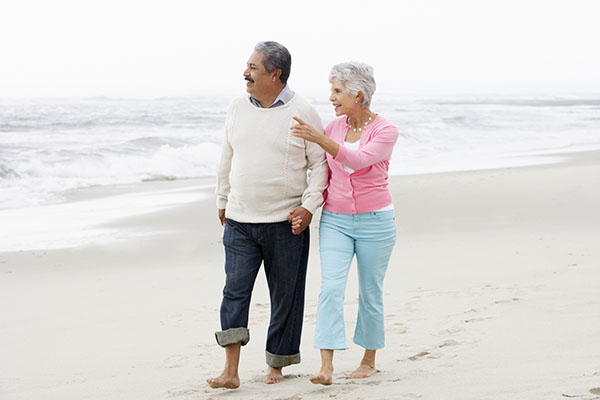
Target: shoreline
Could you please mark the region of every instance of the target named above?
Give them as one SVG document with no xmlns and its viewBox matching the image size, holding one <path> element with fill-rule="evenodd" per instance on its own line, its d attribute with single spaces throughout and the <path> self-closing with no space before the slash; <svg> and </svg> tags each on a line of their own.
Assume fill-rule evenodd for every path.
<svg viewBox="0 0 600 400">
<path fill-rule="evenodd" d="M 438 174 L 497 170 L 502 169 L 523 168 L 556 164 L 567 162 L 571 159 L 600 152 L 600 143 L 596 146 L 587 146 L 583 148 L 573 149 L 563 151 L 543 150 L 535 152 L 503 156 L 492 155 L 484 162 L 482 157 L 476 164 L 472 160 L 461 165 L 455 160 L 446 160 L 451 164 L 455 165 L 451 168 L 445 167 L 406 165 L 404 170 L 400 172 L 400 166 L 390 169 L 390 177 L 405 177 Z M 214 186 L 215 176 L 207 175 L 201 177 L 187 178 L 159 179 L 125 183 L 84 186 L 53 193 L 51 197 L 38 204 L 32 204 L 25 206 L 13 206 L 0 208 L 0 215 L 11 210 L 28 209 L 58 205 L 80 200 L 101 198 L 133 192 L 138 192 L 144 189 L 150 191 L 164 186 L 173 188 L 189 186 L 193 184 Z M 391 160 L 392 167 L 400 161 Z"/>
</svg>

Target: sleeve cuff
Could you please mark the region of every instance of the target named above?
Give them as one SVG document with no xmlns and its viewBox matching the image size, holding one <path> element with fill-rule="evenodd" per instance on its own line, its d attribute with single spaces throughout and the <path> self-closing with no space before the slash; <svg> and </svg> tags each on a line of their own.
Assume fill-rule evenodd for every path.
<svg viewBox="0 0 600 400">
<path fill-rule="evenodd" d="M 345 160 L 346 156 L 347 149 L 341 144 L 339 144 L 338 147 L 338 154 L 333 158 L 335 161 L 342 162 Z"/>
<path fill-rule="evenodd" d="M 220 209 L 226 209 L 227 202 L 227 198 L 222 197 L 218 196 L 216 202 L 217 208 Z"/>
<path fill-rule="evenodd" d="M 321 205 L 323 202 L 323 197 L 319 195 L 320 199 L 317 199 L 309 197 L 305 199 L 304 200 L 301 206 L 302 207 L 309 211 L 310 213 L 314 215 L 317 210 Z"/>
</svg>

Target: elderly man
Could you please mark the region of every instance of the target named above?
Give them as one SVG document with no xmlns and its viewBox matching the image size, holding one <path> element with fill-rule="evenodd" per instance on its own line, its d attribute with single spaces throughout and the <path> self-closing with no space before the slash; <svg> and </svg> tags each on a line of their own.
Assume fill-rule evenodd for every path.
<svg viewBox="0 0 600 400">
<path fill-rule="evenodd" d="M 309 248 L 309 224 L 315 211 L 321 205 L 328 178 L 328 171 L 324 151 L 317 145 L 292 136 L 289 130 L 293 115 L 297 116 L 322 130 L 322 124 L 316 111 L 302 98 L 290 90 L 287 84 L 291 66 L 291 56 L 285 47 L 275 42 L 262 42 L 257 44 L 244 72 L 248 95 L 232 101 L 227 113 L 221 159 L 217 173 L 217 203 L 219 220 L 224 227 L 225 267 L 226 279 L 220 313 L 222 330 L 215 333 L 218 344 L 225 348 L 226 360 L 224 369 L 220 376 L 206 380 L 212 388 L 237 388 L 240 384 L 238 369 L 241 347 L 249 342 L 248 318 L 251 295 L 257 274 L 263 261 L 271 299 L 271 315 L 266 346 L 267 384 L 283 381 L 282 368 L 300 362 L 300 341 L 303 317 L 305 282 Z M 293 229 L 290 222 L 295 216 L 300 216 L 303 224 Z"/>
</svg>

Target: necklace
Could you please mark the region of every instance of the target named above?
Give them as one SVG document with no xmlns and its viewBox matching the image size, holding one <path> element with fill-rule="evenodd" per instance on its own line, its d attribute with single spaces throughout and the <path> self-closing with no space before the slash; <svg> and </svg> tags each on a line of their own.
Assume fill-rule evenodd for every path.
<svg viewBox="0 0 600 400">
<path fill-rule="evenodd" d="M 350 121 L 350 118 L 348 118 L 348 124 L 349 128 L 353 130 L 353 132 L 357 132 L 361 133 L 364 127 L 366 127 L 372 120 L 373 113 L 371 112 L 367 121 L 364 122 L 364 126 L 358 127 L 354 127 Z"/>
</svg>

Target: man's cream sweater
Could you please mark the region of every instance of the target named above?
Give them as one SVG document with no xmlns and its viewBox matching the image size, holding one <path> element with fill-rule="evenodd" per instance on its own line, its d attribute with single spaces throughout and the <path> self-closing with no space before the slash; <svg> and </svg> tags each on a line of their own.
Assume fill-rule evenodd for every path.
<svg viewBox="0 0 600 400">
<path fill-rule="evenodd" d="M 313 214 L 323 202 L 323 192 L 326 188 L 329 174 L 324 151 L 316 144 L 292 136 L 289 129 L 292 122 L 292 116 L 296 116 L 323 132 L 323 127 L 316 110 L 296 94 L 289 102 L 282 106 L 271 108 L 260 108 L 251 104 L 247 96 L 240 97 L 232 102 L 227 113 L 221 158 L 217 171 L 217 208 L 226 210 L 226 217 L 238 222 L 255 223 L 285 222 L 291 209 L 301 205 Z"/>
</svg>

